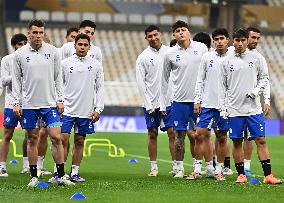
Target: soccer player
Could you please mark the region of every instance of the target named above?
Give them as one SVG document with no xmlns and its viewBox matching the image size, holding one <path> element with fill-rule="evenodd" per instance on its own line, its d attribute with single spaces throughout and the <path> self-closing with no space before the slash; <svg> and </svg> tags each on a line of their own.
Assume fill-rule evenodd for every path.
<svg viewBox="0 0 284 203">
<path fill-rule="evenodd" d="M 86 34 L 90 37 L 91 41 L 95 38 L 95 35 L 96 25 L 93 21 L 87 20 L 83 20 L 79 26 L 79 34 Z M 62 60 L 76 54 L 76 51 L 74 45 L 74 41 L 72 42 L 68 42 L 64 44 L 61 48 L 60 53 L 61 51 L 61 58 Z M 88 51 L 88 55 L 92 58 L 97 59 L 98 61 L 102 63 L 102 54 L 100 48 L 91 43 L 90 46 L 90 50 Z"/>
<path fill-rule="evenodd" d="M 173 92 L 172 101 L 172 114 L 174 122 L 174 129 L 176 132 L 175 147 L 177 168 L 177 172 L 174 178 L 183 178 L 184 174 L 184 168 L 183 164 L 184 154 L 184 140 L 188 124 L 194 117 L 194 91 L 197 75 L 199 65 L 202 55 L 207 52 L 207 48 L 204 44 L 190 40 L 190 33 L 188 24 L 183 21 L 178 21 L 173 24 L 172 28 L 173 36 L 177 41 L 177 45 L 171 48 L 165 53 L 161 84 L 161 101 L 160 110 L 162 114 L 166 114 L 166 97 L 169 86 L 170 76 L 173 83 L 172 87 Z"/>
<path fill-rule="evenodd" d="M 79 29 L 74 27 L 70 27 L 72 28 L 67 29 L 67 32 L 65 37 L 67 42 L 74 42 L 77 35 L 78 35 Z"/>
<path fill-rule="evenodd" d="M 0 177 L 8 177 L 8 175 L 6 167 L 6 163 L 7 157 L 9 150 L 9 144 L 11 139 L 12 139 L 15 128 L 20 120 L 13 111 L 12 85 L 12 78 L 11 74 L 13 65 L 14 52 L 2 58 L 1 65 L 1 78 L 3 87 L 5 87 L 6 91 L 5 99 L 4 118 L 4 133 L 0 147 Z M 27 37 L 23 34 L 19 33 L 14 35 L 11 39 L 11 45 L 15 51 L 19 48 L 23 46 L 28 42 Z M 23 168 L 24 168 L 28 168 L 27 151 L 27 142 L 26 136 L 23 142 Z M 22 173 L 26 173 L 23 170 Z M 29 170 L 27 169 L 27 173 Z"/>
<path fill-rule="evenodd" d="M 161 114 L 159 110 L 160 104 L 160 88 L 161 75 L 163 64 L 163 58 L 165 53 L 168 49 L 168 47 L 162 44 L 160 28 L 154 25 L 149 25 L 145 30 L 145 38 L 149 45 L 138 57 L 136 63 L 136 78 L 139 91 L 144 103 L 143 105 L 144 109 L 146 123 L 148 131 L 148 151 L 151 165 L 151 169 L 148 176 L 156 177 L 158 175 L 157 154 L 157 143 L 158 129 L 161 123 Z M 171 93 L 166 92 L 167 96 L 168 115 L 165 114 L 163 119 L 165 124 L 162 128 L 168 132 L 170 151 L 172 156 L 173 164 L 173 174 L 175 170 L 175 165 L 174 163 L 175 159 L 174 152 L 174 133 L 172 127 L 171 121 L 170 104 L 170 97 Z"/>
<path fill-rule="evenodd" d="M 219 92 L 218 88 L 220 72 L 220 62 L 227 54 L 227 47 L 229 40 L 229 35 L 226 29 L 221 28 L 213 31 L 212 36 L 213 41 L 216 48 L 215 50 L 204 54 L 201 61 L 195 89 L 195 113 L 200 115 L 197 123 L 195 154 L 196 162 L 194 171 L 187 179 L 194 179 L 201 178 L 202 163 L 203 155 L 206 162 L 206 177 L 214 177 L 218 180 L 225 180 L 222 171 L 226 152 L 227 136 L 227 132 L 229 129 L 228 121 L 220 117 L 219 106 L 219 100 L 218 96 Z M 211 135 L 211 129 L 214 122 L 217 124 L 217 131 L 216 136 L 218 144 L 217 157 L 217 162 L 216 171 L 211 163 L 213 160 L 213 150 L 211 146 L 210 133 Z"/>
<path fill-rule="evenodd" d="M 278 184 L 282 183 L 280 180 L 274 177 L 271 171 L 271 166 L 268 147 L 265 138 L 265 125 L 259 95 L 262 90 L 267 84 L 269 81 L 268 70 L 263 64 L 259 56 L 253 52 L 247 50 L 248 40 L 248 32 L 244 29 L 239 29 L 233 33 L 233 44 L 235 48 L 235 53 L 226 57 L 222 63 L 221 68 L 220 97 L 219 105 L 221 110 L 220 115 L 224 118 L 228 118 L 230 127 L 229 135 L 233 142 L 233 156 L 238 176 L 236 183 L 247 183 L 247 178 L 244 172 L 244 155 L 242 147 L 242 143 L 244 138 L 244 130 L 246 126 L 251 134 L 246 138 L 254 140 L 257 146 L 257 153 L 264 172 L 264 178 L 263 182 L 266 184 Z"/>
<path fill-rule="evenodd" d="M 66 161 L 68 155 L 67 149 L 72 127 L 75 125 L 76 130 L 74 140 L 74 147 L 72 157 L 72 165 L 71 169 L 70 180 L 74 182 L 85 182 L 84 178 L 80 177 L 79 172 L 79 168 L 83 155 L 84 140 L 89 131 L 89 126 L 92 126 L 94 122 L 98 121 L 101 113 L 104 107 L 104 77 L 102 64 L 96 60 L 87 55 L 90 47 L 90 39 L 88 35 L 84 34 L 78 34 L 75 39 L 75 44 L 76 54 L 62 61 L 62 66 L 64 89 L 64 100 L 65 110 L 62 117 L 62 127 L 61 131 L 63 140 L 64 152 Z"/>
<path fill-rule="evenodd" d="M 52 154 L 57 166 L 60 184 L 69 185 L 75 185 L 69 179 L 69 175 L 65 175 L 64 166 L 64 152 L 61 140 L 61 126 L 59 114 L 62 114 L 64 110 L 64 105 L 62 101 L 62 94 L 63 88 L 60 63 L 60 57 L 55 47 L 47 43 L 43 43 L 43 39 L 45 31 L 45 25 L 43 21 L 39 20 L 31 20 L 28 25 L 28 31 L 29 43 L 17 50 L 14 54 L 14 66 L 12 74 L 12 92 L 14 100 L 14 111 L 16 115 L 22 119 L 23 128 L 27 130 L 28 134 L 28 145 L 27 149 L 30 168 L 31 179 L 27 187 L 35 187 L 39 181 L 37 175 L 37 161 L 38 155 L 37 148 L 38 134 L 39 136 L 38 121 L 40 117 L 44 123 L 51 138 L 52 144 Z"/>
<path fill-rule="evenodd" d="M 261 36 L 261 33 L 259 29 L 252 27 L 248 27 L 247 30 L 249 34 L 248 43 L 248 49 L 253 52 L 258 54 L 262 61 L 265 67 L 267 67 L 267 63 L 265 59 L 256 49 Z M 251 171 L 250 169 L 250 165 L 253 147 L 252 141 L 246 140 L 245 138 L 243 147 L 244 153 L 244 167 L 246 176 L 251 177 L 255 176 L 254 175 Z M 265 116 L 268 116 L 270 111 L 270 86 L 266 85 L 263 92 L 264 100 L 263 111 Z M 246 136 L 249 132 L 246 130 L 246 132 L 245 130 Z"/>
</svg>

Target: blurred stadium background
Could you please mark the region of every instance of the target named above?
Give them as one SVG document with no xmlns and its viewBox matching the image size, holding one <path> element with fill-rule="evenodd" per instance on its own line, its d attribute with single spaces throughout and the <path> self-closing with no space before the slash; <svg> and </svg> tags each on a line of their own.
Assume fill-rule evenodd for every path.
<svg viewBox="0 0 284 203">
<path fill-rule="evenodd" d="M 105 75 L 105 101 L 106 107 L 103 114 L 109 116 L 102 120 L 99 128 L 103 131 L 143 131 L 144 120 L 140 117 L 137 121 L 136 116 L 143 116 L 141 101 L 135 80 L 135 62 L 137 57 L 147 45 L 144 36 L 144 30 L 147 24 L 158 24 L 163 32 L 165 45 L 170 43 L 171 37 L 170 25 L 177 20 L 184 20 L 190 24 L 192 34 L 201 31 L 209 32 L 218 27 L 226 27 L 231 33 L 234 28 L 253 26 L 259 27 L 263 33 L 258 49 L 267 59 L 269 66 L 271 86 L 272 106 L 271 119 L 269 123 L 270 134 L 279 135 L 284 133 L 284 124 L 281 120 L 284 116 L 284 38 L 283 34 L 284 28 L 284 0 L 47 0 L 1 0 L 0 5 L 0 57 L 12 52 L 10 41 L 12 35 L 21 32 L 27 34 L 26 26 L 28 21 L 35 18 L 44 20 L 47 24 L 47 34 L 52 44 L 60 48 L 65 42 L 66 29 L 78 25 L 81 21 L 87 19 L 95 21 L 97 25 L 95 44 L 102 49 L 103 57 L 103 63 Z M 3 110 L 3 96 L 2 94 L 0 103 Z"/>
</svg>

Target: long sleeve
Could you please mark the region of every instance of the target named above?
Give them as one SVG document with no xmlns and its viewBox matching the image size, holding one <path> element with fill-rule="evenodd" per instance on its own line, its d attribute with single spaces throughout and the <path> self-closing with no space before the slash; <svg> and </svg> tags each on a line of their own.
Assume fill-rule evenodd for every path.
<svg viewBox="0 0 284 203">
<path fill-rule="evenodd" d="M 63 100 L 63 85 L 62 70 L 60 57 L 58 52 L 55 53 L 54 62 L 54 76 L 56 92 L 56 97 L 57 101 Z"/>
<path fill-rule="evenodd" d="M 165 56 L 164 60 L 162 72 L 161 85 L 160 92 L 161 90 L 160 99 L 160 111 L 166 111 L 167 101 L 167 94 L 169 86 L 169 81 L 171 70 L 171 64 L 167 56 L 166 58 Z"/>
<path fill-rule="evenodd" d="M 264 99 L 264 103 L 270 105 L 270 86 L 269 77 L 269 73 L 268 75 L 268 81 L 264 88 L 263 93 Z M 261 57 L 261 62 L 263 65 L 263 67 L 268 74 L 268 66 L 266 61 L 264 57 Z"/>
<path fill-rule="evenodd" d="M 17 54 L 15 52 L 14 61 L 14 67 L 12 69 L 12 96 L 14 99 L 14 104 L 20 104 L 21 106 L 22 89 L 22 75 L 21 62 Z"/>
<path fill-rule="evenodd" d="M 204 83 L 206 76 L 206 62 L 205 57 L 202 57 L 201 62 L 199 66 L 199 70 L 198 72 L 196 84 L 195 89 L 195 93 L 194 102 L 197 103 L 201 103 L 201 99 L 202 99 L 201 97 L 204 90 Z"/>
<path fill-rule="evenodd" d="M 220 92 L 219 93 L 219 110 L 225 110 L 226 108 L 226 99 L 227 83 L 227 74 L 225 69 L 226 65 L 226 63 L 222 63 L 220 70 L 220 75 L 219 86 L 218 88 Z"/>
<path fill-rule="evenodd" d="M 4 60 L 7 58 L 3 58 L 1 61 L 1 75 L 2 83 L 3 87 L 10 86 L 11 88 L 12 82 L 12 77 L 10 73 L 9 65 L 8 60 Z M 10 68 L 12 68 L 11 66 Z"/>
<path fill-rule="evenodd" d="M 144 104 L 145 109 L 146 107 L 146 111 L 153 109 L 153 105 L 152 105 L 150 97 L 148 95 L 147 88 L 145 84 L 146 76 L 146 71 L 142 61 L 141 58 L 138 58 L 136 62 L 136 79 L 138 87 L 140 94 L 142 97 Z"/>
<path fill-rule="evenodd" d="M 269 79 L 268 70 L 267 66 L 264 65 L 261 58 L 259 58 L 259 62 L 258 77 L 257 76 L 258 81 L 257 85 L 252 91 L 253 94 L 255 95 L 259 95 L 261 91 L 263 91 L 265 87 L 269 84 Z"/>
<path fill-rule="evenodd" d="M 101 65 L 96 74 L 96 80 L 95 78 L 96 83 L 95 88 L 95 102 L 94 107 L 95 105 L 95 111 L 99 113 L 101 113 L 103 111 L 104 107 L 104 75 L 103 68 Z"/>
</svg>

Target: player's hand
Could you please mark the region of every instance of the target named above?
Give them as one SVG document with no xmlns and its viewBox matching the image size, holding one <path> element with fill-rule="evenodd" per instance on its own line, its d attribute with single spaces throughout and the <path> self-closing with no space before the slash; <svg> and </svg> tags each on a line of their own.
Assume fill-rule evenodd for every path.
<svg viewBox="0 0 284 203">
<path fill-rule="evenodd" d="M 220 116 L 224 119 L 228 119 L 229 114 L 228 114 L 227 110 L 221 110 L 220 112 Z"/>
<path fill-rule="evenodd" d="M 92 115 L 92 121 L 93 123 L 97 122 L 100 118 L 100 114 L 97 112 L 93 112 Z"/>
<path fill-rule="evenodd" d="M 194 105 L 194 113 L 199 115 L 201 112 L 201 104 L 199 103 L 195 104 Z"/>
<path fill-rule="evenodd" d="M 267 117 L 269 117 L 270 111 L 270 105 L 266 104 L 264 104 L 263 109 L 264 115 Z"/>
<path fill-rule="evenodd" d="M 165 111 L 161 111 L 161 114 L 164 116 L 168 115 L 167 114 L 167 112 Z"/>
<path fill-rule="evenodd" d="M 16 116 L 21 117 L 22 115 L 22 109 L 20 105 L 18 104 L 14 106 L 13 111 L 16 115 Z"/>
<path fill-rule="evenodd" d="M 57 108 L 59 115 L 63 115 L 62 114 L 64 111 L 64 104 L 60 102 L 57 102 Z"/>
</svg>

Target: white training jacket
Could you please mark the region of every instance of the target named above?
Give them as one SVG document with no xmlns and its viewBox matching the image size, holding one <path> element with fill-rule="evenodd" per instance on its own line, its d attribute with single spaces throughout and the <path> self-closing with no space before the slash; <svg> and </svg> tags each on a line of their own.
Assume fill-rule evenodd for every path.
<svg viewBox="0 0 284 203">
<path fill-rule="evenodd" d="M 209 52 L 205 44 L 191 40 L 190 46 L 186 49 L 180 47 L 178 44 L 173 47 L 169 48 L 169 49 L 165 54 L 162 74 L 161 85 L 161 103 L 160 110 L 165 112 L 167 100 L 166 96 L 169 86 L 169 82 L 170 74 L 173 83 L 172 88 L 173 93 L 172 94 L 172 101 L 181 102 L 194 102 L 194 95 L 199 65 L 202 57 L 204 53 Z"/>
<path fill-rule="evenodd" d="M 220 109 L 225 110 L 224 108 L 227 108 L 229 117 L 244 116 L 254 115 L 262 113 L 262 110 L 259 95 L 269 80 L 267 68 L 265 68 L 259 56 L 255 53 L 254 53 L 247 50 L 240 55 L 236 53 L 234 54 L 229 54 L 223 61 L 221 67 L 220 94 L 219 95 L 220 100 L 219 105 Z M 252 98 L 245 96 L 252 93 L 256 96 Z"/>
<path fill-rule="evenodd" d="M 270 105 L 270 92 L 271 92 L 270 88 L 270 84 L 269 80 L 267 84 L 264 88 L 262 92 L 263 94 L 264 99 L 264 103 Z M 269 74 L 267 62 L 266 60 L 260 52 L 256 49 L 246 49 L 253 52 L 259 55 L 259 57 L 260 57 L 264 67 L 267 69 L 267 70 Z M 229 48 L 228 46 L 228 50 L 230 53 L 234 53 L 235 49 L 234 46 L 230 46 Z"/>
<path fill-rule="evenodd" d="M 63 45 L 60 50 L 61 54 L 61 59 L 63 60 L 67 58 L 73 56 L 71 55 L 76 55 L 75 42 L 68 42 L 64 44 Z M 100 48 L 92 44 L 90 46 L 90 50 L 88 52 L 87 56 L 88 56 L 99 61 L 101 64 L 102 62 L 102 53 Z"/>
<path fill-rule="evenodd" d="M 43 43 L 39 50 L 36 50 L 31 47 L 29 43 L 14 52 L 14 67 L 12 73 L 12 93 L 14 100 L 14 104 L 21 104 L 23 109 L 36 109 L 54 107 L 56 106 L 56 102 L 62 100 L 63 87 L 62 74 L 60 63 L 60 57 L 56 47 L 47 43 Z M 22 97 L 22 103 L 19 101 Z"/>
<path fill-rule="evenodd" d="M 2 87 L 4 87 L 6 91 L 5 96 L 5 108 L 13 109 L 14 105 L 14 99 L 12 95 L 12 71 L 14 59 L 14 53 L 12 53 L 2 58 L 1 63 L 1 75 Z"/>
<path fill-rule="evenodd" d="M 216 50 L 204 54 L 201 60 L 195 88 L 195 95 L 194 102 L 197 103 L 202 103 L 202 107 L 209 108 L 213 108 L 218 109 L 219 107 L 219 82 L 220 76 L 221 62 L 228 54 L 228 52 L 224 53 L 223 55 L 219 55 L 217 51 Z"/>
<path fill-rule="evenodd" d="M 136 61 L 136 79 L 138 87 L 140 94 L 143 99 L 143 107 L 146 108 L 146 111 L 159 108 L 160 106 L 160 85 L 164 54 L 169 48 L 168 46 L 162 45 L 160 49 L 157 50 L 149 46 L 139 55 Z"/>
<path fill-rule="evenodd" d="M 62 66 L 64 89 L 64 105 L 65 109 L 63 114 L 69 116 L 73 117 L 86 118 L 91 118 L 93 111 L 100 113 L 104 110 L 104 77 L 103 68 L 100 62 L 88 56 L 84 57 L 79 57 L 76 55 L 74 55 L 62 61 Z"/>
</svg>

